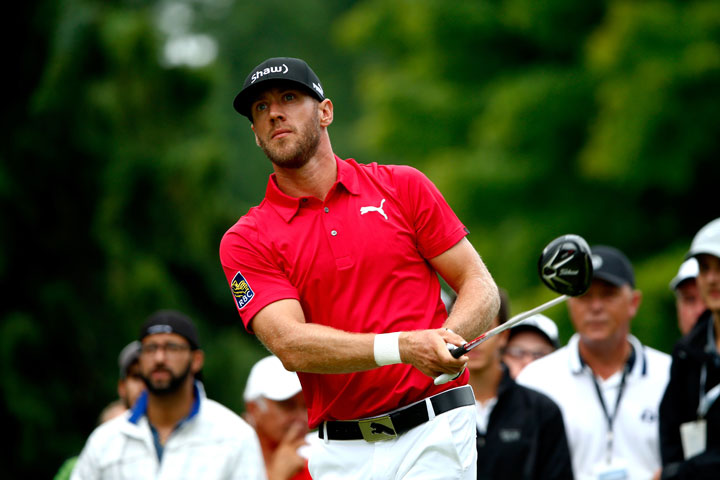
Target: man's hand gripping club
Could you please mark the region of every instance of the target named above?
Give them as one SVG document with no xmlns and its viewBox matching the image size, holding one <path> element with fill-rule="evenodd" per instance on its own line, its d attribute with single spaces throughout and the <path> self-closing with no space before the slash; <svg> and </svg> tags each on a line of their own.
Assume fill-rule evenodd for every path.
<svg viewBox="0 0 720 480">
<path fill-rule="evenodd" d="M 443 374 L 448 374 L 455 378 L 463 371 L 469 358 L 463 355 L 456 359 L 450 353 L 448 345 L 462 346 L 466 342 L 461 336 L 445 328 L 430 330 L 422 330 L 402 332 L 398 338 L 400 356 L 403 363 L 410 364 L 425 374 L 433 378 Z"/>
</svg>

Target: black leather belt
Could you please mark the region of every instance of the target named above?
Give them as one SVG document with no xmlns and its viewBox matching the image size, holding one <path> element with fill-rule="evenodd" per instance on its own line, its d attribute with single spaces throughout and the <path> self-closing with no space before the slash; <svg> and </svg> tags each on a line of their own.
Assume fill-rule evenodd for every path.
<svg viewBox="0 0 720 480">
<path fill-rule="evenodd" d="M 329 440 L 356 440 L 363 439 L 372 442 L 394 438 L 429 420 L 428 411 L 426 401 L 423 400 L 385 415 L 352 421 L 331 421 L 323 422 L 319 428 L 319 437 L 324 440 L 326 431 Z M 429 399 L 433 407 L 436 416 L 456 408 L 475 404 L 475 399 L 470 386 L 464 386 L 437 394 Z"/>
</svg>

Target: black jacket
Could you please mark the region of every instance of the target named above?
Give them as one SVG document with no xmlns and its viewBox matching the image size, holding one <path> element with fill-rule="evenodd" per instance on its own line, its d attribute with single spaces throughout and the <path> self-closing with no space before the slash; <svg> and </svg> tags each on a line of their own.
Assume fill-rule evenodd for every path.
<svg viewBox="0 0 720 480">
<path fill-rule="evenodd" d="M 700 371 L 704 362 L 707 366 L 707 378 L 705 392 L 720 382 L 720 356 L 715 352 L 706 351 L 708 340 L 708 328 L 712 328 L 713 318 L 710 311 L 706 311 L 692 330 L 676 343 L 673 351 L 670 379 L 660 406 L 659 417 L 661 454 L 663 466 L 662 479 L 692 480 L 715 479 L 720 478 L 720 399 L 711 406 L 706 415 L 707 427 L 706 452 L 684 461 L 679 427 L 683 423 L 696 420 L 700 394 Z"/>
<path fill-rule="evenodd" d="M 478 432 L 477 443 L 478 456 L 477 479 L 498 480 L 542 480 L 573 479 L 572 467 L 562 415 L 560 410 L 553 400 L 538 391 L 519 385 L 509 376 L 507 368 L 503 366 L 503 376 L 499 386 L 497 402 L 492 410 L 485 435 Z"/>
</svg>

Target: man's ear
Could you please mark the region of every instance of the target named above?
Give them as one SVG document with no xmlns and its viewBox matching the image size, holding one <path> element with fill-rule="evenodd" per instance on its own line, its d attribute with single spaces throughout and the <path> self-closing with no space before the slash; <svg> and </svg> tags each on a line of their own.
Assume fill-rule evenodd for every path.
<svg viewBox="0 0 720 480">
<path fill-rule="evenodd" d="M 199 372 L 202 368 L 204 364 L 204 352 L 199 349 L 193 351 L 192 362 L 192 369 L 193 373 Z"/>
<path fill-rule="evenodd" d="M 632 295 L 630 304 L 631 318 L 635 316 L 642 302 L 642 292 L 638 290 L 632 290 L 631 295 Z"/>
<path fill-rule="evenodd" d="M 333 105 L 330 99 L 326 99 L 319 103 L 318 110 L 320 118 L 320 125 L 323 127 L 328 127 L 333 121 Z"/>
<path fill-rule="evenodd" d="M 255 137 L 255 141 L 257 146 L 260 147 L 260 143 L 256 132 L 255 131 L 254 124 L 251 124 L 251 128 L 253 132 Z"/>
<path fill-rule="evenodd" d="M 118 381 L 117 387 L 118 397 L 123 399 L 126 398 L 127 391 L 126 388 L 126 384 L 124 380 L 120 379 Z"/>
</svg>

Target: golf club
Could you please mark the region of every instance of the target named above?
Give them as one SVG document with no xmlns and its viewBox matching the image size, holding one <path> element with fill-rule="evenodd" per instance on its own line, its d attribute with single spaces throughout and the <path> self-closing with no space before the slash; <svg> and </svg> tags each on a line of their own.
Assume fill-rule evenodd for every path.
<svg viewBox="0 0 720 480">
<path fill-rule="evenodd" d="M 532 309 L 514 316 L 504 323 L 488 331 L 459 347 L 448 345 L 453 357 L 458 358 L 488 339 L 514 326 L 529 317 L 563 302 L 572 296 L 579 296 L 586 292 L 591 284 L 593 268 L 590 249 L 587 243 L 582 237 L 572 234 L 568 234 L 557 238 L 550 242 L 543 250 L 538 261 L 538 273 L 544 284 L 561 296 Z M 446 383 L 460 375 L 462 371 L 457 374 L 442 374 L 434 379 L 434 383 L 438 385 Z"/>
</svg>

